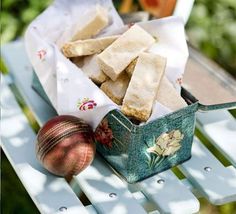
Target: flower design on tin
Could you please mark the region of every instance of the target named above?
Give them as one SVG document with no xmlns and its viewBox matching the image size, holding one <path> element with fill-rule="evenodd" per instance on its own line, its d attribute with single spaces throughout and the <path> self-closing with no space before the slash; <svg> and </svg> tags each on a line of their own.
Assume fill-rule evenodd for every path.
<svg viewBox="0 0 236 214">
<path fill-rule="evenodd" d="M 97 105 L 97 103 L 95 101 L 88 98 L 83 98 L 83 99 L 78 101 L 77 106 L 79 109 L 79 110 L 83 111 L 90 110 L 94 109 Z"/>
<path fill-rule="evenodd" d="M 47 50 L 42 49 L 38 51 L 37 50 L 37 54 L 40 60 L 43 61 L 45 60 L 47 52 L 45 51 Z"/>
<path fill-rule="evenodd" d="M 119 150 L 124 148 L 126 144 L 125 144 L 115 137 L 107 119 L 106 118 L 100 123 L 95 132 L 95 138 L 96 142 L 103 146 L 104 149 L 115 149 L 113 150 L 119 149 Z"/>
<path fill-rule="evenodd" d="M 96 141 L 97 141 L 103 145 L 109 148 L 113 147 L 112 146 L 113 135 L 112 130 L 109 126 L 108 121 L 107 119 L 104 119 L 99 125 L 96 130 L 95 133 L 95 137 Z"/>
<path fill-rule="evenodd" d="M 168 133 L 164 133 L 160 135 L 157 139 L 154 138 L 153 146 L 147 148 L 148 164 L 151 167 L 149 168 L 154 168 L 156 167 L 169 156 L 173 155 L 181 148 L 181 144 L 180 143 L 184 136 L 179 130 L 173 130 Z"/>
</svg>

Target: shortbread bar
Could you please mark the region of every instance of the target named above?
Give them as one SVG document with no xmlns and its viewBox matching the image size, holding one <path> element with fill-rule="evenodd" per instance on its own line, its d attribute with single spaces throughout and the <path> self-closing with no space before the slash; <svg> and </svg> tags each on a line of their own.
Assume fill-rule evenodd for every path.
<svg viewBox="0 0 236 214">
<path fill-rule="evenodd" d="M 187 106 L 187 105 L 183 98 L 181 97 L 173 86 L 171 82 L 164 76 L 160 84 L 160 86 L 157 92 L 157 95 L 156 100 L 166 107 L 172 110 L 173 111 L 175 111 Z"/>
<path fill-rule="evenodd" d="M 86 19 L 87 19 L 83 26 L 81 26 L 81 27 L 72 38 L 71 41 L 81 40 L 86 39 L 88 39 L 96 35 L 103 29 L 107 26 L 109 22 L 108 13 L 107 9 L 97 5 L 94 9 L 88 12 L 88 14 L 85 14 Z"/>
<path fill-rule="evenodd" d="M 131 78 L 132 75 L 137 62 L 137 58 L 135 59 L 127 66 L 125 70 L 128 76 Z"/>
<path fill-rule="evenodd" d="M 164 73 L 166 64 L 166 59 L 158 55 L 150 53 L 141 53 L 138 58 L 137 62 L 127 90 L 122 105 L 121 110 L 125 115 L 130 116 L 140 121 L 147 121 L 151 113 L 154 100 L 155 100 L 157 91 Z"/>
<path fill-rule="evenodd" d="M 115 82 L 110 79 L 106 81 L 101 85 L 100 89 L 103 90 L 106 95 L 114 102 L 119 105 L 121 105 L 127 89 L 128 87 L 129 81 L 130 79 L 126 73 L 124 72 L 119 76 Z"/>
<path fill-rule="evenodd" d="M 110 36 L 98 38 L 94 39 L 80 40 L 73 42 L 69 42 L 63 45 L 62 50 L 63 54 L 67 57 L 71 57 L 82 56 L 88 55 L 97 54 L 101 52 L 115 41 L 119 36 L 117 35 L 113 35 L 115 36 Z"/>
<path fill-rule="evenodd" d="M 94 55 L 85 57 L 84 59 L 84 63 L 82 67 L 81 68 L 84 73 L 93 81 L 97 84 L 101 84 L 102 83 L 109 78 L 100 70 L 100 69 L 97 63 L 97 56 L 96 54 Z"/>
<path fill-rule="evenodd" d="M 70 58 L 71 62 L 72 62 L 77 65 L 77 67 L 81 68 L 84 64 L 84 57 L 72 57 L 74 58 Z"/>
<path fill-rule="evenodd" d="M 137 25 L 134 25 L 129 29 L 107 48 L 101 53 L 98 56 L 98 61 L 100 68 L 104 71 L 102 72 L 106 73 L 114 82 L 117 78 L 126 67 L 142 52 L 150 47 L 155 41 L 155 39 L 148 33 L 142 28 Z"/>
</svg>

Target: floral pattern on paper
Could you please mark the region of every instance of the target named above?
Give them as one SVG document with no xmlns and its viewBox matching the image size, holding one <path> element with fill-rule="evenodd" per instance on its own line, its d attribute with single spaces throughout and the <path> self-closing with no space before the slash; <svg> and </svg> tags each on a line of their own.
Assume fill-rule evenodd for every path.
<svg viewBox="0 0 236 214">
<path fill-rule="evenodd" d="M 42 49 L 38 51 L 37 50 L 37 55 L 41 61 L 45 61 L 46 56 L 47 52 L 46 50 Z"/>
<path fill-rule="evenodd" d="M 181 148 L 181 144 L 180 143 L 184 136 L 179 130 L 173 130 L 168 133 L 164 133 L 159 136 L 159 137 L 155 139 L 154 137 L 153 142 L 153 146 L 147 148 L 146 153 L 147 151 L 146 155 L 148 159 L 147 162 L 150 168 L 152 169 L 156 167 L 168 157 L 173 155 Z"/>
<path fill-rule="evenodd" d="M 78 101 L 77 106 L 78 107 L 80 111 L 92 110 L 93 109 L 97 106 L 97 103 L 95 101 L 88 98 L 83 98 L 83 99 Z"/>
</svg>

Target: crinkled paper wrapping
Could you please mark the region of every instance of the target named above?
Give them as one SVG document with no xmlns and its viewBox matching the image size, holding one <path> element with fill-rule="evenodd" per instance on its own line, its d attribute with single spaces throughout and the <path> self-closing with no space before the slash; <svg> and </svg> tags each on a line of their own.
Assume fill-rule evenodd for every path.
<svg viewBox="0 0 236 214">
<path fill-rule="evenodd" d="M 98 4 L 108 9 L 109 13 L 109 26 L 104 29 L 98 36 L 113 34 L 120 31 L 125 28 L 121 19 L 115 9 L 111 0 L 92 0 L 88 1 L 84 0 L 57 0 L 49 7 L 29 25 L 25 35 L 25 43 L 27 52 L 30 60 L 40 81 L 52 104 L 59 114 L 68 114 L 77 116 L 85 120 L 95 129 L 106 114 L 110 111 L 119 107 L 108 98 L 82 71 L 61 53 L 60 48 L 65 42 L 69 41 L 71 37 L 85 20 L 86 16 L 92 8 Z M 180 18 L 172 17 L 162 19 L 139 23 L 144 29 L 154 36 L 158 38 L 158 42 L 151 47 L 148 51 L 159 54 L 167 58 L 166 76 L 173 83 L 177 90 L 179 90 L 185 66 L 188 56 L 188 52 L 184 30 L 184 24 Z M 152 114 L 149 120 L 152 120 L 165 114 L 171 111 L 156 101 L 153 108 Z"/>
</svg>

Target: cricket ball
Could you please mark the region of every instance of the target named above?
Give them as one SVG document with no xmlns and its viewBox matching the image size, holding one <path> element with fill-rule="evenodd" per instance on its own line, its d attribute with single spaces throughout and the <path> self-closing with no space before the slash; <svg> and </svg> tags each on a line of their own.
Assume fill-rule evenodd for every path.
<svg viewBox="0 0 236 214">
<path fill-rule="evenodd" d="M 68 176 L 76 175 L 86 168 L 93 161 L 95 154 L 95 145 L 93 132 L 91 127 L 85 122 L 83 120 L 73 116 L 67 115 L 61 115 L 53 118 L 46 123 L 39 131 L 37 135 L 36 151 L 36 155 L 38 159 L 47 170 L 54 174 L 65 177 Z"/>
</svg>

